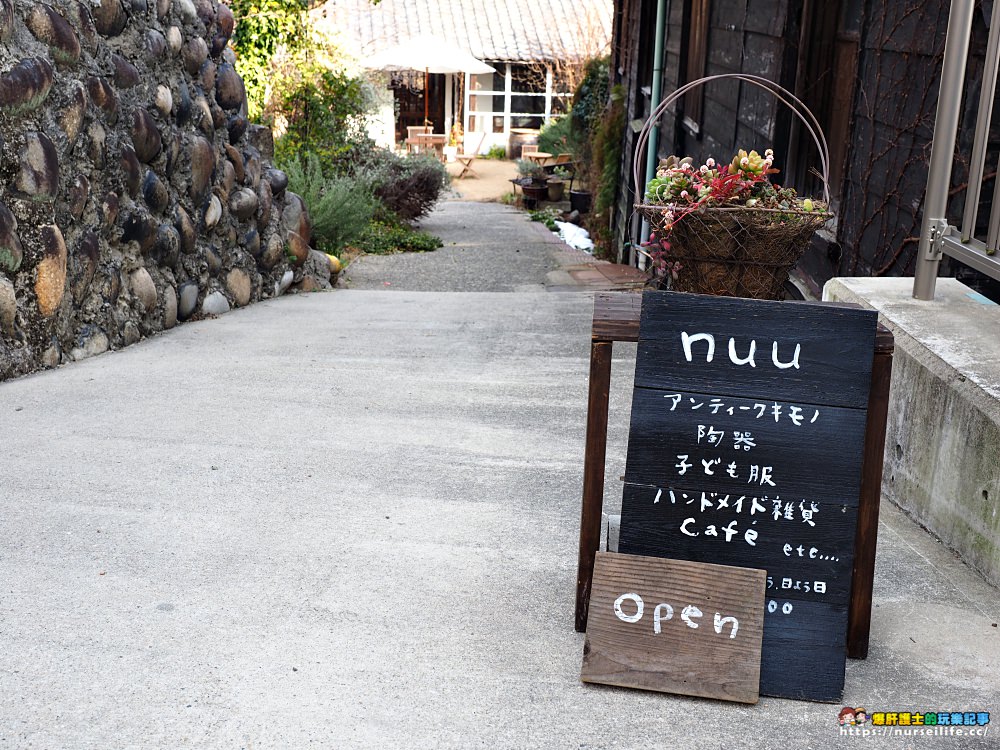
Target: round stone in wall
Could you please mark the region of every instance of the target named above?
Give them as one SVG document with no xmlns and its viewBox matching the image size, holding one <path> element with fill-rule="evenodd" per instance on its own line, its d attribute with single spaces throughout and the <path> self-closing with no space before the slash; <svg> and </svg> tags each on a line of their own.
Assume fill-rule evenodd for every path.
<svg viewBox="0 0 1000 750">
<path fill-rule="evenodd" d="M 35 291 L 39 310 L 43 317 L 50 317 L 58 310 L 64 295 L 66 284 L 67 256 L 66 247 L 61 231 L 57 225 L 47 225 L 40 228 L 43 256 L 38 265 L 35 286 Z"/>
<path fill-rule="evenodd" d="M 169 268 L 175 267 L 179 258 L 181 245 L 180 235 L 176 228 L 169 224 L 163 224 L 158 228 L 153 249 L 154 255 L 159 265 Z"/>
<path fill-rule="evenodd" d="M 221 315 L 231 310 L 230 304 L 224 295 L 220 291 L 215 291 L 206 296 L 202 304 L 202 313 L 208 315 Z"/>
<path fill-rule="evenodd" d="M 171 26 L 167 29 L 165 38 L 170 51 L 175 55 L 182 49 L 183 43 L 183 37 L 180 30 L 177 26 Z"/>
<path fill-rule="evenodd" d="M 71 214 L 75 219 L 79 219 L 82 215 L 90 195 L 90 181 L 85 175 L 79 174 L 74 179 L 69 190 L 69 209 Z"/>
<path fill-rule="evenodd" d="M 78 81 L 70 84 L 73 92 L 70 96 L 69 102 L 63 109 L 59 116 L 59 123 L 66 137 L 69 149 L 71 150 L 79 134 L 83 124 L 87 106 L 87 96 L 86 91 L 82 83 Z"/>
<path fill-rule="evenodd" d="M 141 81 L 141 77 L 137 68 L 127 60 L 116 54 L 111 54 L 111 60 L 113 71 L 113 78 L 116 85 L 120 88 L 130 88 L 138 85 Z"/>
<path fill-rule="evenodd" d="M 164 117 L 169 117 L 172 111 L 173 105 L 173 100 L 170 88 L 161 84 L 157 87 L 154 98 L 154 105 L 158 112 Z"/>
<path fill-rule="evenodd" d="M 145 46 L 148 59 L 155 60 L 163 56 L 167 49 L 167 42 L 165 36 L 158 30 L 154 29 L 150 29 L 146 31 L 145 42 Z"/>
<path fill-rule="evenodd" d="M 54 78 L 53 66 L 45 59 L 36 57 L 23 60 L 6 73 L 0 76 L 0 109 L 12 114 L 17 114 L 35 109 L 45 101 L 52 86 Z"/>
<path fill-rule="evenodd" d="M 204 221 L 205 227 L 211 229 L 221 220 L 222 214 L 222 205 L 217 195 L 212 195 L 205 210 Z"/>
<path fill-rule="evenodd" d="M 0 274 L 0 334 L 8 338 L 13 336 L 15 332 L 15 321 L 17 309 L 17 305 L 15 291 L 12 283 L 4 276 Z"/>
<path fill-rule="evenodd" d="M 153 171 L 149 171 L 146 176 L 142 188 L 144 200 L 150 208 L 161 214 L 169 205 L 170 195 L 167 187 L 158 177 Z"/>
<path fill-rule="evenodd" d="M 152 117 L 146 110 L 137 108 L 133 113 L 132 126 L 131 131 L 135 153 L 139 160 L 144 163 L 149 163 L 158 155 L 162 147 L 162 140 L 160 134 Z"/>
<path fill-rule="evenodd" d="M 144 268 L 140 268 L 130 273 L 130 287 L 134 296 L 138 299 L 144 311 L 149 312 L 155 309 L 157 301 L 157 293 L 155 285 L 148 271 Z"/>
<path fill-rule="evenodd" d="M 117 120 L 118 102 L 117 95 L 112 87 L 105 79 L 96 76 L 88 78 L 87 83 L 87 91 L 92 102 L 104 112 L 106 121 L 110 124 L 114 124 Z"/>
<path fill-rule="evenodd" d="M 241 76 L 237 73 L 233 65 L 224 62 L 218 69 L 216 79 L 216 100 L 221 107 L 226 110 L 239 110 L 246 97 L 245 86 Z"/>
<path fill-rule="evenodd" d="M 206 196 L 213 175 L 215 163 L 215 155 L 211 144 L 205 139 L 199 136 L 194 136 L 189 147 L 189 155 L 191 166 L 191 180 L 189 194 L 196 203 L 200 203 Z"/>
<path fill-rule="evenodd" d="M 39 3 L 33 5 L 25 20 L 26 24 L 33 35 L 40 41 L 48 45 L 53 57 L 57 63 L 64 65 L 74 65 L 79 59 L 82 50 L 76 34 L 68 22 L 51 6 Z"/>
<path fill-rule="evenodd" d="M 0 0 L 0 42 L 5 42 L 12 36 L 14 25 L 14 13 L 13 0 Z"/>
<path fill-rule="evenodd" d="M 243 270 L 234 268 L 229 273 L 226 277 L 226 288 L 232 296 L 237 306 L 244 306 L 248 304 L 251 298 L 252 288 L 250 278 Z"/>
<path fill-rule="evenodd" d="M 106 37 L 112 37 L 121 34 L 128 22 L 128 17 L 121 0 L 101 0 L 91 9 L 97 32 Z"/>
<path fill-rule="evenodd" d="M 193 282 L 185 282 L 179 286 L 178 317 L 182 321 L 189 318 L 196 311 L 199 292 L 199 288 L 197 283 Z"/>
<path fill-rule="evenodd" d="M 182 49 L 182 58 L 186 71 L 192 76 L 197 75 L 199 70 L 208 57 L 208 46 L 204 39 L 200 37 L 191 37 L 184 45 Z"/>
<path fill-rule="evenodd" d="M 35 199 L 53 198 L 58 194 L 59 182 L 59 166 L 57 152 L 51 140 L 44 133 L 32 132 L 25 136 L 25 145 L 20 155 L 20 170 L 15 181 L 15 189 Z"/>
<path fill-rule="evenodd" d="M 78 242 L 74 252 L 74 272 L 71 290 L 75 301 L 80 304 L 88 293 L 96 272 L 100 257 L 100 251 L 99 240 L 93 232 L 88 230 L 83 235 Z"/>
<path fill-rule="evenodd" d="M 272 193 L 275 198 L 281 197 L 288 185 L 288 178 L 286 173 L 280 169 L 273 168 L 266 170 L 265 178 L 270 185 Z"/>
<path fill-rule="evenodd" d="M 175 207 L 174 216 L 174 226 L 177 230 L 179 234 L 181 245 L 181 250 L 185 253 L 190 253 L 194 252 L 197 238 L 197 233 L 194 225 L 185 209 L 179 205 Z"/>
<path fill-rule="evenodd" d="M 259 203 L 256 193 L 248 188 L 240 188 L 234 192 L 230 198 L 229 204 L 230 212 L 240 220 L 245 220 L 254 215 L 257 210 Z"/>
<path fill-rule="evenodd" d="M 176 293 L 173 287 L 169 286 L 163 292 L 164 308 L 163 323 L 164 329 L 169 329 L 175 326 L 178 320 L 178 302 Z"/>
</svg>

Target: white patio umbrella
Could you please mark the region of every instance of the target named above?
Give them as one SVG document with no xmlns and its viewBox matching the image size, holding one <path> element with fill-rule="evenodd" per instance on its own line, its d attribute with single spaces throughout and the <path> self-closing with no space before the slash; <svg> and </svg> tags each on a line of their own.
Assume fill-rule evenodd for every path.
<svg viewBox="0 0 1000 750">
<path fill-rule="evenodd" d="M 425 123 L 428 118 L 428 73 L 444 74 L 451 73 L 462 73 L 483 74 L 496 72 L 494 68 L 474 57 L 469 52 L 454 44 L 443 39 L 430 35 L 419 35 L 388 48 L 366 58 L 361 61 L 363 67 L 375 70 L 423 70 L 425 74 L 424 89 L 425 113 Z"/>
</svg>

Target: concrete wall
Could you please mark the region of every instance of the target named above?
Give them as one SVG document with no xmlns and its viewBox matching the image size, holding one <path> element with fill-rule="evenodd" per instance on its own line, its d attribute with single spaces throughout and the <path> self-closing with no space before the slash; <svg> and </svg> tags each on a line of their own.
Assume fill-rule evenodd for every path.
<svg viewBox="0 0 1000 750">
<path fill-rule="evenodd" d="M 246 93 L 227 44 L 236 22 L 229 8 L 212 0 L 0 0 L 0 379 L 128 345 L 186 319 L 222 312 L 282 292 L 295 282 L 309 289 L 329 283 L 329 261 L 309 250 L 310 222 L 301 199 L 286 190 L 287 177 L 269 164 L 270 131 L 249 126 L 246 116 Z"/>
<path fill-rule="evenodd" d="M 937 298 L 931 303 L 912 300 L 912 278 L 842 278 L 830 280 L 824 291 L 824 299 L 856 303 L 880 311 L 880 319 L 896 336 L 887 433 L 883 494 L 958 553 L 994 585 L 1000 585 L 1000 307 L 955 280 L 939 278 Z"/>
</svg>

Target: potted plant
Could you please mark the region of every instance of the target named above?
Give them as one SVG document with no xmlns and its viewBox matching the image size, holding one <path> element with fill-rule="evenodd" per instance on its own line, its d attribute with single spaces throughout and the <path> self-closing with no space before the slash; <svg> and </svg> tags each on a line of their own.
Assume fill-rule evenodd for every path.
<svg viewBox="0 0 1000 750">
<path fill-rule="evenodd" d="M 646 185 L 645 202 L 636 207 L 655 230 L 647 254 L 663 275 L 661 282 L 678 291 L 780 300 L 788 273 L 803 253 L 813 233 L 832 216 L 823 202 L 798 196 L 795 190 L 771 182 L 771 176 L 779 172 L 772 167 L 773 153 L 769 148 L 762 157 L 755 151 L 740 150 L 729 164 L 719 165 L 712 158 L 696 168 L 692 159 L 672 156 L 661 161 L 654 178 Z"/>
<path fill-rule="evenodd" d="M 455 162 L 458 152 L 458 148 L 463 140 L 463 130 L 460 122 L 455 122 L 450 130 L 449 134 L 448 143 L 443 148 L 443 153 L 448 162 Z"/>
<path fill-rule="evenodd" d="M 569 171 L 562 167 L 556 166 L 547 180 L 547 188 L 548 200 L 552 202 L 557 202 L 563 200 L 565 186 L 565 182 L 569 177 Z"/>
<path fill-rule="evenodd" d="M 528 159 L 520 159 L 516 161 L 519 177 L 516 183 L 521 186 L 524 195 L 525 203 L 528 207 L 532 207 L 539 201 L 545 200 L 548 196 L 548 176 L 544 168 L 539 164 Z"/>
<path fill-rule="evenodd" d="M 589 190 L 583 189 L 574 189 L 570 191 L 570 202 L 571 210 L 577 211 L 581 214 L 585 214 L 590 211 L 592 194 Z"/>
</svg>

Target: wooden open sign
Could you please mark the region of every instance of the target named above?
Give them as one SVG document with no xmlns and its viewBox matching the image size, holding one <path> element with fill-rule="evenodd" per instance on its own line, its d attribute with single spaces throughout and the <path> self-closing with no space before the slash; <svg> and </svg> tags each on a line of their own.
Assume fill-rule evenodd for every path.
<svg viewBox="0 0 1000 750">
<path fill-rule="evenodd" d="M 590 682 L 756 704 L 759 696 L 760 662 L 764 612 L 765 571 L 669 559 L 599 552 L 596 558 L 581 679 Z"/>
<path fill-rule="evenodd" d="M 763 695 L 822 701 L 839 701 L 844 685 L 847 628 L 877 312 L 848 307 L 724 298 L 665 292 L 647 292 L 643 296 L 618 552 L 763 569 L 768 573 L 760 690 Z"/>
</svg>

